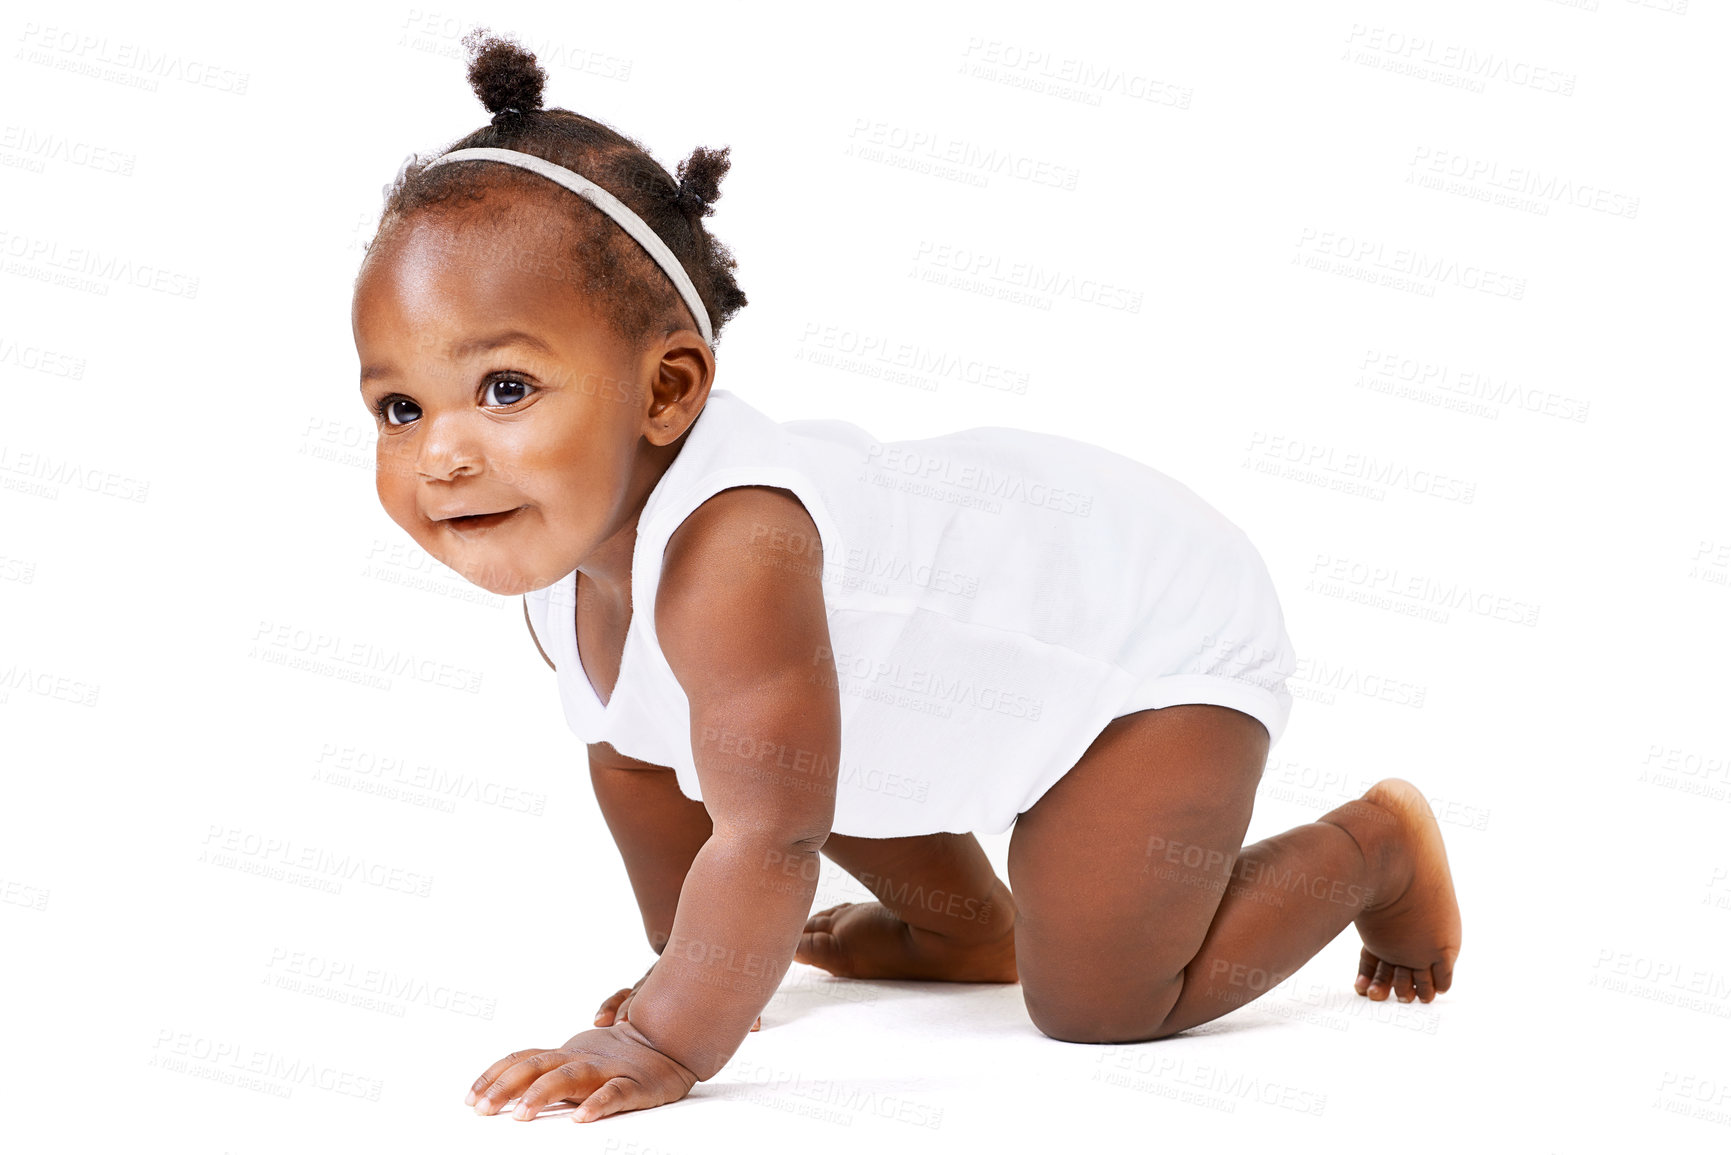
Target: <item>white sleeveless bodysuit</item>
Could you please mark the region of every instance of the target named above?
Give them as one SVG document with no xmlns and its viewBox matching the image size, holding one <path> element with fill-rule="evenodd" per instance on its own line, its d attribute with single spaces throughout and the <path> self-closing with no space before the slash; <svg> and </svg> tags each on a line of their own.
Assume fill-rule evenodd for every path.
<svg viewBox="0 0 1731 1155">
<path fill-rule="evenodd" d="M 1186 487 L 1148 466 L 1086 442 L 1011 428 L 983 427 L 928 439 L 881 443 L 854 424 L 832 420 L 774 421 L 729 391 L 714 388 L 681 449 L 650 494 L 639 518 L 631 578 L 632 610 L 616 687 L 603 706 L 577 658 L 574 572 L 525 598 L 535 637 L 554 665 L 567 725 L 585 743 L 605 741 L 626 756 L 674 768 L 682 793 L 700 801 L 687 698 L 661 652 L 652 617 L 664 550 L 672 532 L 704 500 L 729 486 L 758 485 L 789 489 L 804 505 L 821 536 L 822 582 L 843 718 L 833 832 L 866 838 L 941 832 L 1002 833 L 1075 763 L 1109 720 L 1134 711 L 1191 702 L 1229 706 L 1259 719 L 1278 743 L 1293 701 L 1285 683 L 1297 663 L 1266 565 L 1244 532 Z"/>
</svg>

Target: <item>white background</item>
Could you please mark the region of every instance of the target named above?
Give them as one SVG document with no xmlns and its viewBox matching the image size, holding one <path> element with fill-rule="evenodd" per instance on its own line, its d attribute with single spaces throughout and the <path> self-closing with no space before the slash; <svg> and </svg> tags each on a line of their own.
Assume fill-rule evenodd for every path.
<svg viewBox="0 0 1731 1155">
<path fill-rule="evenodd" d="M 1438 1149 L 1497 1133 L 1535 1150 L 1722 1149 L 1731 1135 L 1731 742 L 1725 723 L 1731 529 L 1726 503 L 1724 10 L 1697 0 L 1481 0 L 1462 4 L 817 6 L 468 4 L 455 7 L 12 4 L 0 25 L 0 403 L 0 954 L 8 1146 L 15 1150 L 157 1148 L 191 1152 L 545 1147 L 686 1152 L 1089 1141 Z M 386 185 L 407 152 L 439 150 L 487 119 L 464 80 L 459 37 L 475 23 L 521 37 L 551 71 L 547 101 L 614 123 L 671 168 L 696 145 L 733 148 L 712 230 L 733 247 L 750 304 L 723 334 L 719 382 L 775 418 L 843 417 L 887 440 L 992 424 L 1052 431 L 1110 447 L 1181 479 L 1252 535 L 1277 581 L 1300 662 L 1293 719 L 1264 776 L 1249 840 L 1310 820 L 1389 774 L 1421 785 L 1442 819 L 1465 920 L 1456 987 L 1429 1005 L 1371 1004 L 1351 992 L 1358 944 L 1350 928 L 1297 975 L 1251 1006 L 1172 1040 L 1117 1049 L 1051 1042 L 1028 1023 L 1017 987 L 842 983 L 797 965 L 732 1064 L 682 1103 L 591 1125 L 474 1117 L 461 1098 L 479 1071 L 514 1048 L 558 1045 L 653 957 L 520 605 L 480 592 L 425 556 L 379 509 L 348 317 L 352 280 Z M 462 672 L 369 685 L 289 664 L 320 646 Z M 886 372 L 908 351 L 959 368 L 910 381 Z M 819 904 L 862 895 L 826 862 Z M 365 867 L 345 880 L 294 860 Z M 1021 393 L 968 380 L 987 367 Z"/>
</svg>

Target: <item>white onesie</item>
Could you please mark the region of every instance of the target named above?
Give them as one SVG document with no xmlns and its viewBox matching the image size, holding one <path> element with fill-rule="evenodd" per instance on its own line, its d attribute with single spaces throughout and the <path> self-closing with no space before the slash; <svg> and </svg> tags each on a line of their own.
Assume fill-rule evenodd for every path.
<svg viewBox="0 0 1731 1155">
<path fill-rule="evenodd" d="M 632 611 L 616 687 L 604 706 L 577 659 L 574 572 L 525 598 L 531 628 L 553 664 L 568 726 L 585 743 L 608 741 L 623 755 L 673 768 L 683 794 L 700 801 L 687 698 L 662 654 L 652 617 L 663 554 L 671 533 L 704 500 L 729 486 L 758 485 L 788 489 L 802 502 L 821 535 L 822 581 L 842 716 L 840 765 L 814 770 L 795 755 L 753 750 L 756 766 L 785 761 L 778 774 L 829 773 L 836 783 L 835 833 L 870 838 L 945 832 L 1002 833 L 1076 762 L 1109 720 L 1134 711 L 1191 702 L 1229 706 L 1259 719 L 1278 743 L 1292 705 L 1285 682 L 1297 664 L 1266 566 L 1245 533 L 1185 486 L 1144 464 L 1074 439 L 1010 428 L 980 427 L 929 439 L 881 443 L 854 424 L 832 420 L 774 421 L 728 390 L 715 389 L 640 513 L 631 577 Z M 815 558 L 791 540 L 789 559 Z"/>
</svg>

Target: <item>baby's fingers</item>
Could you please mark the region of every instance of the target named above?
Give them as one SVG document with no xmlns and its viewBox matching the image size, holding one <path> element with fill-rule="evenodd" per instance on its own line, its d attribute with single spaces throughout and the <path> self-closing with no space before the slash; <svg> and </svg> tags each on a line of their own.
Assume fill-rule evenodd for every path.
<svg viewBox="0 0 1731 1155">
<path fill-rule="evenodd" d="M 490 1066 L 472 1085 L 465 1098 L 465 1105 L 476 1106 L 480 1095 L 488 1089 L 502 1072 L 524 1058 L 538 1053 L 541 1049 L 537 1048 L 529 1048 L 509 1055 Z"/>
<path fill-rule="evenodd" d="M 570 1057 L 569 1053 L 562 1053 L 559 1057 L 565 1060 L 554 1069 L 541 1074 L 524 1092 L 513 1114 L 518 1121 L 531 1119 L 550 1103 L 569 1099 L 573 1101 L 586 1100 L 601 1085 L 608 1082 L 608 1078 L 595 1063 L 587 1059 Z"/>
<path fill-rule="evenodd" d="M 513 1053 L 492 1066 L 474 1085 L 470 1094 L 475 1097 L 473 1105 L 478 1114 L 493 1115 L 507 1102 L 521 1093 L 550 1069 L 558 1066 L 565 1061 L 566 1053 L 562 1051 L 536 1048 Z"/>
<path fill-rule="evenodd" d="M 628 1076 L 614 1076 L 586 1097 L 573 1114 L 573 1120 L 580 1123 L 587 1122 L 620 1112 L 657 1106 L 666 1100 L 653 1094 L 642 1084 Z"/>
<path fill-rule="evenodd" d="M 632 995 L 633 988 L 622 988 L 603 1002 L 596 1014 L 594 1021 L 594 1026 L 601 1027 L 613 1025 L 622 1003 Z"/>
</svg>

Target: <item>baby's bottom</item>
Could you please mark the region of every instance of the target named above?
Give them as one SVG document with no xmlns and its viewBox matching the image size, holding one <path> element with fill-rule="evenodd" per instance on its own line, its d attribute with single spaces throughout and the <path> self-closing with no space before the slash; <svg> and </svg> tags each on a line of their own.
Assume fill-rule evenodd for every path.
<svg viewBox="0 0 1731 1155">
<path fill-rule="evenodd" d="M 1352 922 L 1365 942 L 1356 989 L 1371 998 L 1429 999 L 1449 986 L 1461 927 L 1438 827 L 1419 791 L 1399 779 L 1386 779 L 1321 819 L 1247 847 L 1241 845 L 1268 750 L 1268 731 L 1246 713 L 1215 705 L 1181 705 L 1114 718 L 1076 765 L 1016 822 L 1008 853 L 1014 912 L 1009 960 L 999 926 L 968 927 L 948 901 L 944 919 L 910 899 L 942 888 L 978 899 L 1000 887 L 976 842 L 965 835 L 882 840 L 846 839 L 824 850 L 879 895 L 880 903 L 849 905 L 813 916 L 799 959 L 854 977 L 964 977 L 935 969 L 997 961 L 1002 982 L 1020 977 L 1030 1018 L 1049 1037 L 1082 1042 L 1124 1042 L 1159 1038 L 1211 1020 L 1262 995 L 1303 964 Z"/>
</svg>

